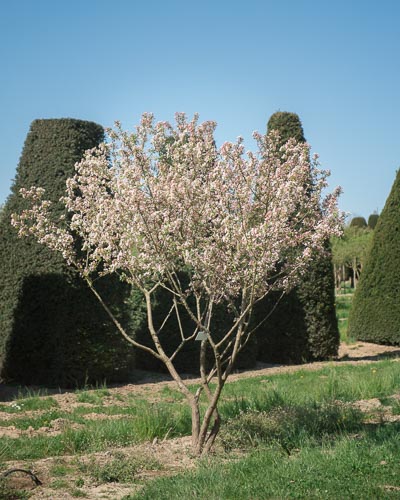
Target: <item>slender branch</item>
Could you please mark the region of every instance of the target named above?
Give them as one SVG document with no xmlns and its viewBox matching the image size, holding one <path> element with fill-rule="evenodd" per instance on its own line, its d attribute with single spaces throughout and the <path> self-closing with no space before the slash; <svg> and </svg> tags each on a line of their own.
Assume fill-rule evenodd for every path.
<svg viewBox="0 0 400 500">
<path fill-rule="evenodd" d="M 173 306 L 175 309 L 177 319 L 180 333 L 182 341 L 186 340 L 185 339 L 180 318 L 180 314 L 178 308 L 175 295 L 174 297 L 173 295 Z"/>
<path fill-rule="evenodd" d="M 174 305 L 172 305 L 168 313 L 164 319 L 163 322 L 157 331 L 156 334 L 158 336 L 160 332 L 161 332 L 169 318 L 170 318 L 172 312 L 174 308 Z"/>
<path fill-rule="evenodd" d="M 148 326 L 150 334 L 152 338 L 158 354 L 158 358 L 163 361 L 170 374 L 177 384 L 182 393 L 186 396 L 191 404 L 194 398 L 192 394 L 184 383 L 183 380 L 175 368 L 169 357 L 166 354 L 158 338 L 156 331 L 154 327 L 153 318 L 153 314 L 151 302 L 151 297 L 148 291 L 146 291 L 145 296 L 147 312 Z"/>
<path fill-rule="evenodd" d="M 94 294 L 100 303 L 123 337 L 130 343 L 134 346 L 147 352 L 151 354 L 157 358 L 157 359 L 161 359 L 160 355 L 155 351 L 149 347 L 139 343 L 133 339 L 126 333 L 124 329 L 120 323 L 105 303 L 102 298 L 94 287 L 91 281 L 88 277 L 84 278 L 88 285 L 90 289 Z"/>
<path fill-rule="evenodd" d="M 192 335 L 188 337 L 183 339 L 172 355 L 168 358 L 172 361 L 181 350 L 187 342 L 188 342 L 194 339 L 196 336 L 198 332 L 198 331 L 197 327 L 196 329 Z"/>
</svg>

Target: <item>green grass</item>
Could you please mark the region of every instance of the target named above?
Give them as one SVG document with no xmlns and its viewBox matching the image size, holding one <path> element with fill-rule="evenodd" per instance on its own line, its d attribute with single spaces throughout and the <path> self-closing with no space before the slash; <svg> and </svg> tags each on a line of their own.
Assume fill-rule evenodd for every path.
<svg viewBox="0 0 400 500">
<path fill-rule="evenodd" d="M 25 430 L 31 427 L 36 430 L 42 427 L 46 427 L 50 426 L 51 422 L 56 419 L 61 418 L 68 415 L 68 414 L 60 412 L 59 410 L 52 410 L 38 415 L 15 417 L 10 419 L 4 420 L 0 420 L 0 427 L 10 426 L 14 426 L 18 429 Z"/>
<path fill-rule="evenodd" d="M 219 407 L 223 422 L 219 440 L 223 453 L 199 462 L 199 467 L 193 472 L 151 481 L 134 498 L 205 498 L 209 499 L 314 498 L 343 498 L 400 498 L 400 480 L 397 473 L 400 456 L 399 423 L 369 424 L 361 412 L 348 404 L 361 399 L 379 398 L 387 413 L 400 414 L 400 401 L 394 396 L 400 389 L 400 361 L 384 360 L 372 364 L 358 365 L 328 365 L 316 371 L 305 370 L 237 380 L 226 385 Z M 117 482 L 129 484 L 137 481 L 139 471 L 161 468 L 157 462 L 146 457 L 124 455 L 122 448 L 140 442 L 191 434 L 190 411 L 179 392 L 170 387 L 165 387 L 157 393 L 158 402 L 151 402 L 141 398 L 124 396 L 119 405 L 103 406 L 105 396 L 112 403 L 112 392 L 104 388 L 77 393 L 86 403 L 91 401 L 90 406 L 79 406 L 70 412 L 61 411 L 54 399 L 36 395 L 15 399 L 16 406 L 27 402 L 8 419 L 0 420 L 0 425 L 13 425 L 20 429 L 50 427 L 53 420 L 61 418 L 68 422 L 60 435 L 43 434 L 15 439 L 0 437 L 0 460 L 33 460 L 48 457 L 59 457 L 50 470 L 53 487 L 77 497 L 86 495 L 81 488 L 87 479 L 98 483 Z M 102 451 L 121 447 L 119 452 L 113 452 L 105 462 L 80 458 L 81 454 Z M 88 413 L 118 415 L 122 418 L 89 420 L 83 417 Z M 64 462 L 63 455 L 75 455 L 75 464 Z M 38 409 L 38 413 L 23 414 L 26 407 Z M 240 450 L 240 457 L 235 456 L 236 450 Z M 67 478 L 75 476 L 75 483 Z"/>
<path fill-rule="evenodd" d="M 26 398 L 18 398 L 11 403 L 11 405 L 0 404 L 0 412 L 13 413 L 21 413 L 22 411 L 26 411 L 47 410 L 51 408 L 54 408 L 59 406 L 57 402 L 54 398 L 50 397 L 33 396 Z"/>
<path fill-rule="evenodd" d="M 94 390 L 80 390 L 76 392 L 77 396 L 76 397 L 77 402 L 84 403 L 88 403 L 96 405 L 102 404 L 105 397 L 110 396 L 110 391 L 105 388 Z"/>
<path fill-rule="evenodd" d="M 51 426 L 51 421 L 56 418 L 64 418 L 67 422 L 65 430 L 58 436 L 39 435 L 14 439 L 4 437 L 0 438 L 0 446 L 3 460 L 16 459 L 20 460 L 101 451 L 113 446 L 120 447 L 167 436 L 171 437 L 191 434 L 190 410 L 181 400 L 179 393 L 169 388 L 160 392 L 160 402 L 151 403 L 141 399 L 130 398 L 126 406 L 97 406 L 76 408 L 72 413 L 62 412 L 54 408 L 40 415 L 19 416 L 7 421 L 1 421 L 1 425 L 13 425 L 23 430 L 31 426 L 35 429 L 45 426 Z M 281 408 L 303 408 L 303 411 L 332 404 L 336 401 L 348 402 L 375 397 L 388 398 L 398 391 L 400 386 L 400 362 L 388 360 L 360 366 L 332 366 L 316 371 L 301 370 L 291 373 L 242 379 L 226 385 L 220 405 L 220 412 L 224 421 L 237 417 L 244 412 L 267 412 Z M 84 413 L 101 413 L 111 415 L 118 414 L 124 416 L 120 419 L 100 420 L 84 420 Z M 73 428 L 74 424 L 84 424 L 84 428 Z M 399 410 L 394 401 L 395 411 Z"/>
<path fill-rule="evenodd" d="M 0 500 L 22 500 L 27 499 L 31 496 L 29 491 L 17 490 L 10 487 L 9 482 L 7 478 L 0 478 Z"/>
<path fill-rule="evenodd" d="M 54 464 L 50 471 L 51 476 L 61 477 L 65 477 L 73 471 L 73 468 L 65 463 L 61 461 L 59 462 Z"/>
<path fill-rule="evenodd" d="M 4 437 L 0 438 L 0 446 L 3 447 L 2 460 L 9 460 L 14 459 L 18 460 L 35 459 L 68 454 L 77 454 L 89 452 L 102 451 L 111 447 L 122 447 L 149 440 L 150 441 L 156 437 L 162 439 L 167 435 L 170 437 L 188 434 L 190 430 L 190 411 L 184 407 L 171 407 L 165 404 L 156 405 L 138 405 L 134 410 L 135 416 L 127 415 L 126 419 L 102 420 L 83 420 L 85 427 L 76 429 L 68 425 L 62 434 L 53 436 L 40 435 L 32 436 L 28 439 L 24 437 L 15 439 Z M 72 415 L 71 425 L 77 418 Z"/>
<path fill-rule="evenodd" d="M 355 339 L 349 337 L 347 333 L 348 329 L 348 319 L 352 303 L 353 298 L 353 294 L 340 295 L 336 295 L 335 301 L 336 305 L 336 315 L 338 320 L 338 324 L 340 336 L 341 341 L 350 344 L 355 342 Z"/>
<path fill-rule="evenodd" d="M 302 448 L 290 455 L 277 446 L 260 448 L 245 458 L 228 463 L 221 461 L 204 461 L 196 471 L 165 478 L 161 478 L 148 483 L 142 491 L 125 499 L 157 499 L 194 498 L 212 500 L 226 498 L 230 500 L 276 498 L 323 499 L 335 499 L 339 498 L 354 499 L 400 498 L 400 476 L 398 472 L 398 463 L 400 454 L 399 423 L 366 429 L 356 436 L 346 435 L 339 436 L 335 441 L 328 441 L 316 446 L 313 440 L 303 442 Z"/>
<path fill-rule="evenodd" d="M 387 360 L 375 363 L 355 366 L 333 366 L 314 371 L 300 370 L 295 372 L 269 376 L 264 376 L 239 380 L 225 385 L 223 400 L 221 404 L 221 413 L 226 417 L 231 417 L 248 410 L 267 411 L 278 406 L 310 404 L 317 402 L 322 403 L 327 403 L 339 400 L 348 402 L 375 397 L 389 397 L 398 391 L 400 386 L 400 363 L 392 360 Z"/>
<path fill-rule="evenodd" d="M 158 461 L 147 456 L 138 456 L 130 457 L 121 452 L 114 452 L 109 460 L 105 463 L 98 463 L 94 458 L 88 462 L 82 462 L 78 464 L 79 471 L 83 474 L 88 475 L 99 484 L 112 482 L 127 483 L 132 483 L 136 481 L 138 472 L 144 469 L 153 470 L 160 470 L 162 467 Z"/>
<path fill-rule="evenodd" d="M 284 451 L 290 455 L 293 450 L 301 447 L 312 440 L 317 443 L 332 439 L 346 432 L 360 431 L 364 424 L 364 416 L 360 411 L 347 406 L 335 404 L 315 404 L 279 407 L 267 412 L 262 412 L 251 410 L 242 413 L 238 416 L 227 421 L 223 427 L 220 437 L 225 450 L 240 449 L 247 449 L 270 444 L 278 444 Z"/>
</svg>

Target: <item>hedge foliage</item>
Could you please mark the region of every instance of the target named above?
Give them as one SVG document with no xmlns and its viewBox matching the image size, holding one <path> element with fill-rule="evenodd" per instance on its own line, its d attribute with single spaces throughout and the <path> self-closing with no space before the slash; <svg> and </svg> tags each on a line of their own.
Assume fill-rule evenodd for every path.
<svg viewBox="0 0 400 500">
<path fill-rule="evenodd" d="M 376 226 L 379 218 L 379 215 L 377 214 L 371 214 L 368 219 L 368 227 L 373 230 Z"/>
<path fill-rule="evenodd" d="M 383 344 L 400 345 L 400 302 L 399 298 L 400 276 L 400 170 L 397 175 L 390 193 L 374 231 L 368 258 L 361 274 L 360 280 L 354 298 L 349 320 L 349 335 L 359 340 Z"/>
<path fill-rule="evenodd" d="M 5 205 L 0 222 L 0 349 L 1 375 L 3 379 L 26 384 L 45 384 L 49 386 L 73 386 L 92 382 L 120 380 L 131 365 L 133 351 L 126 343 L 121 341 L 115 328 L 82 279 L 66 265 L 60 256 L 29 238 L 19 239 L 16 231 L 10 224 L 11 214 L 22 210 L 26 204 L 19 194 L 19 188 L 35 185 L 46 188 L 46 198 L 54 202 L 53 211 L 54 217 L 59 216 L 63 210 L 58 201 L 65 192 L 65 180 L 74 173 L 74 164 L 80 160 L 85 150 L 96 146 L 104 137 L 103 128 L 95 123 L 71 119 L 34 120 L 27 136 L 11 193 Z M 126 321 L 123 305 L 128 292 L 127 288 L 114 278 L 101 278 L 97 283 L 106 301 L 122 321 Z"/>
<path fill-rule="evenodd" d="M 350 227 L 354 227 L 361 228 L 363 229 L 367 227 L 367 223 L 364 217 L 355 217 L 351 220 L 350 225 Z"/>
<path fill-rule="evenodd" d="M 131 335 L 142 344 L 154 348 L 153 342 L 148 330 L 146 308 L 142 293 L 133 287 L 129 302 L 131 314 L 130 326 L 129 330 Z M 175 368 L 181 373 L 199 374 L 200 358 L 200 341 L 190 340 L 182 349 L 174 359 Z M 173 312 L 158 335 L 159 340 L 165 351 L 170 357 L 181 343 L 181 335 L 176 315 Z M 160 287 L 153 298 L 153 320 L 156 330 L 161 327 L 172 305 L 172 298 L 171 293 Z M 210 330 L 214 340 L 220 340 L 228 330 L 233 321 L 233 316 L 227 309 L 225 304 L 215 306 Z M 256 363 L 257 349 L 256 339 L 254 336 L 238 356 L 235 369 L 253 368 Z M 163 363 L 144 351 L 138 350 L 136 357 L 136 368 L 153 371 L 167 371 Z M 185 336 L 189 336 L 195 329 L 195 323 L 181 305 L 179 309 L 181 326 Z M 214 365 L 214 357 L 210 347 L 208 347 L 207 356 L 208 368 Z M 188 279 L 186 274 L 182 271 L 181 282 Z M 194 313 L 195 313 L 195 303 L 189 303 Z"/>
<path fill-rule="evenodd" d="M 269 318 L 258 328 L 257 338 L 259 351 L 258 359 L 264 362 L 287 363 L 299 363 L 308 361 L 328 359 L 337 355 L 339 343 L 339 334 L 335 312 L 334 281 L 330 244 L 326 242 L 326 255 L 317 255 L 310 265 L 308 273 L 297 287 L 288 294 L 282 298 L 274 310 L 274 305 L 279 297 L 278 293 L 273 294 L 258 305 L 255 312 L 256 321 L 260 322 L 269 314 Z M 296 113 L 278 112 L 272 115 L 268 122 L 268 133 L 272 130 L 278 130 L 284 144 L 291 137 L 301 142 L 305 142 L 302 124 Z"/>
<path fill-rule="evenodd" d="M 279 132 L 280 140 L 281 145 L 284 145 L 289 139 L 293 138 L 299 142 L 306 142 L 302 125 L 299 117 L 296 113 L 286 112 L 279 112 L 274 113 L 270 118 L 267 125 L 267 131 L 270 132 L 273 130 L 277 130 Z"/>
</svg>

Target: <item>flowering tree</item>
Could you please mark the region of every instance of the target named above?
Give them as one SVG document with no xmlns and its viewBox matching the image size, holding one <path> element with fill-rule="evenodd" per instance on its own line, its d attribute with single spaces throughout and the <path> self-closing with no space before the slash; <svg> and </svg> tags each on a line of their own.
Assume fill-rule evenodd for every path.
<svg viewBox="0 0 400 500">
<path fill-rule="evenodd" d="M 190 405 L 192 413 L 192 445 L 197 454 L 210 451 L 220 426 L 218 403 L 223 388 L 239 353 L 253 332 L 249 322 L 254 305 L 272 290 L 287 291 L 294 285 L 315 253 L 322 251 L 324 242 L 330 235 L 340 233 L 341 216 L 337 208 L 338 189 L 321 202 L 321 192 L 326 186 L 327 172 L 318 169 L 317 157 L 310 161 L 309 146 L 291 141 L 280 148 L 277 136 L 254 134 L 258 147 L 257 153 L 245 153 L 241 138 L 235 143 L 224 143 L 218 151 L 213 135 L 216 124 L 212 122 L 198 123 L 197 115 L 189 122 L 183 114 L 177 114 L 175 127 L 166 122 L 155 123 L 151 114 L 144 114 L 134 134 L 125 133 L 119 124 L 109 132 L 110 141 L 87 152 L 76 168 L 76 175 L 67 181 L 66 197 L 62 198 L 67 214 L 58 221 L 52 219 L 50 202 L 43 200 L 43 189 L 36 187 L 21 192 L 31 203 L 29 209 L 12 217 L 21 236 L 33 234 L 38 241 L 61 253 L 68 262 L 78 270 L 127 341 L 137 348 L 145 350 L 163 362 Z M 141 345 L 124 330 L 95 289 L 92 277 L 97 274 L 119 273 L 120 277 L 140 290 L 146 303 L 149 333 L 153 345 Z M 174 358 L 187 342 L 200 341 L 200 384 L 193 394 L 174 366 Z M 159 340 L 159 334 L 171 315 L 176 315 L 178 326 L 182 309 L 193 319 L 193 331 L 180 330 L 181 342 L 173 354 L 167 355 Z M 171 293 L 172 306 L 158 330 L 153 323 L 152 299 L 159 286 Z M 217 339 L 213 333 L 213 313 L 217 304 L 225 302 L 234 316 L 224 335 Z M 209 402 L 205 411 L 200 412 L 200 396 L 204 392 Z M 212 366 L 205 362 L 207 348 L 214 354 Z M 182 284 L 182 269 L 189 280 Z M 215 386 L 209 386 L 212 379 L 216 381 Z"/>
</svg>

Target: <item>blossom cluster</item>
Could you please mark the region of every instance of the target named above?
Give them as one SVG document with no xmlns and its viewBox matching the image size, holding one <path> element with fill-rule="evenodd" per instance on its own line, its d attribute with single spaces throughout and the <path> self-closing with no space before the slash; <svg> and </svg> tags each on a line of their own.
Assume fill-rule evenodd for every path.
<svg viewBox="0 0 400 500">
<path fill-rule="evenodd" d="M 217 147 L 214 138 L 215 122 L 199 123 L 197 115 L 189 122 L 184 114 L 178 113 L 175 127 L 167 122 L 155 123 L 152 114 L 144 114 L 140 124 L 132 134 L 125 132 L 118 123 L 114 129 L 108 131 L 109 141 L 87 152 L 76 166 L 76 174 L 67 181 L 66 195 L 61 199 L 70 215 L 59 223 L 51 220 L 49 202 L 42 200 L 43 190 L 36 188 L 21 193 L 32 200 L 31 208 L 13 217 L 13 224 L 18 227 L 21 235 L 32 234 L 42 243 L 61 252 L 67 261 L 76 265 L 86 277 L 96 270 L 105 273 L 119 272 L 131 283 L 143 285 L 151 281 L 164 281 L 181 268 L 190 269 L 191 289 L 212 296 L 214 301 L 237 297 L 243 289 L 251 289 L 256 297 L 265 294 L 271 287 L 288 289 L 306 269 L 316 252 L 323 251 L 324 243 L 330 235 L 340 233 L 342 217 L 337 207 L 339 188 L 322 200 L 329 172 L 320 170 L 317 157 L 310 158 L 310 146 L 290 141 L 280 148 L 278 136 L 254 134 L 258 147 L 255 153 L 245 152 L 242 139 Z"/>
</svg>

